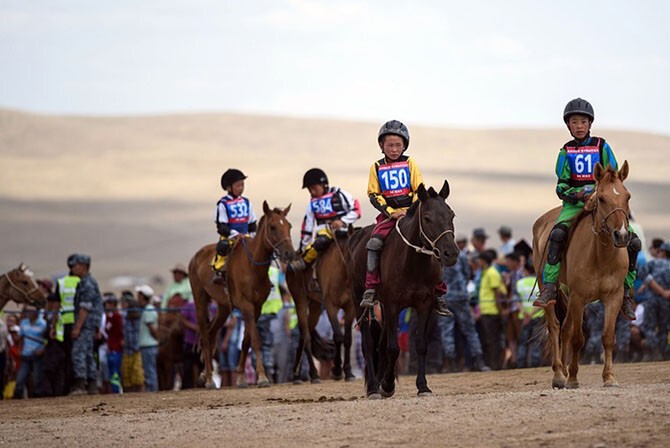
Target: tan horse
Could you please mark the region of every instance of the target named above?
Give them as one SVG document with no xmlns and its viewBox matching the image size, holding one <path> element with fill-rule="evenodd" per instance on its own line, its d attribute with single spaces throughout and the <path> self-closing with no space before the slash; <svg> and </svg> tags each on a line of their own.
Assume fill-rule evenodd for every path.
<svg viewBox="0 0 670 448">
<path fill-rule="evenodd" d="M 627 178 L 629 166 L 626 160 L 618 172 L 610 166 L 606 169 L 597 163 L 594 172 L 596 183 L 595 192 L 587 202 L 583 211 L 572 226 L 559 277 L 561 286 L 556 304 L 546 307 L 546 318 L 549 335 L 548 343 L 552 356 L 553 381 L 552 386 L 558 388 L 579 388 L 577 377 L 580 352 L 584 344 L 582 328 L 584 309 L 587 304 L 599 299 L 605 305 L 604 330 L 602 340 L 605 351 L 605 361 L 602 375 L 605 386 L 617 386 L 612 366 L 612 354 L 615 341 L 615 322 L 623 301 L 623 285 L 628 267 L 628 256 L 626 247 L 629 240 L 628 223 L 630 194 L 622 182 Z M 533 254 L 535 266 L 539 280 L 546 260 L 546 245 L 551 230 L 560 212 L 560 206 L 542 215 L 533 225 Z"/>
<path fill-rule="evenodd" d="M 263 205 L 264 214 L 260 220 L 255 238 L 243 238 L 235 247 L 228 260 L 228 295 L 223 286 L 212 283 L 213 272 L 211 266 L 211 261 L 215 253 L 215 244 L 204 246 L 194 255 L 189 264 L 189 277 L 194 297 L 200 336 L 201 350 L 205 367 L 203 374 L 206 388 L 215 388 L 212 378 L 212 356 L 215 351 L 216 336 L 231 312 L 231 306 L 238 308 L 242 313 L 245 324 L 244 340 L 238 367 L 237 384 L 239 388 L 247 386 L 244 368 L 250 345 L 254 349 L 257 359 L 258 386 L 269 386 L 270 382 L 262 365 L 261 342 L 256 325 L 262 306 L 268 295 L 272 286 L 268 276 L 268 268 L 274 254 L 277 253 L 281 261 L 288 262 L 295 258 L 296 254 L 291 242 L 290 233 L 291 225 L 286 217 L 290 209 L 290 204 L 285 210 L 271 209 L 264 200 Z M 218 303 L 218 309 L 215 319 L 210 322 L 209 315 L 209 305 L 212 298 Z"/>
<path fill-rule="evenodd" d="M 0 278 L 0 311 L 11 300 L 20 304 L 30 304 L 42 307 L 46 304 L 47 293 L 39 287 L 34 279 L 34 275 L 26 265 L 21 263 L 18 267 L 1 275 Z"/>
<path fill-rule="evenodd" d="M 287 273 L 287 282 L 295 303 L 301 332 L 300 340 L 294 365 L 294 383 L 298 383 L 302 356 L 305 347 L 312 349 L 306 353 L 310 366 L 310 375 L 312 382 L 318 383 L 318 374 L 313 364 L 312 353 L 319 359 L 319 353 L 333 352 L 330 346 L 316 334 L 315 329 L 324 306 L 333 330 L 333 340 L 335 347 L 334 363 L 331 373 L 332 379 L 350 381 L 355 379 L 351 369 L 350 352 L 352 341 L 352 332 L 355 310 L 352 298 L 351 283 L 348 267 L 351 258 L 348 243 L 350 234 L 354 232 L 352 227 L 345 237 L 337 237 L 320 257 L 316 263 L 305 271 Z M 338 313 L 340 309 L 344 310 L 344 333 L 339 322 Z M 317 284 L 313 283 L 314 269 L 316 272 Z"/>
</svg>

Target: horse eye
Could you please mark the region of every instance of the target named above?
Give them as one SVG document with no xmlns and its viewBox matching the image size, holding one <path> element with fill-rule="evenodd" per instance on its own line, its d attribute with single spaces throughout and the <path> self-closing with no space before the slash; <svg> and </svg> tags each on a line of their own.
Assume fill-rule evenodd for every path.
<svg viewBox="0 0 670 448">
<path fill-rule="evenodd" d="M 604 203 L 605 202 L 604 198 L 600 197 L 598 197 L 598 201 L 601 203 Z"/>
<path fill-rule="evenodd" d="M 275 230 L 276 232 L 276 226 L 274 225 L 270 225 L 270 230 L 274 232 Z"/>
</svg>

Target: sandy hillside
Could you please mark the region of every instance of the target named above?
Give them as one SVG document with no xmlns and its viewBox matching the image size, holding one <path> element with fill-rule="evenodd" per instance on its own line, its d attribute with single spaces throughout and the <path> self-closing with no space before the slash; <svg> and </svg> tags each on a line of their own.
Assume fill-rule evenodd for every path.
<svg viewBox="0 0 670 448">
<path fill-rule="evenodd" d="M 260 212 L 264 198 L 273 206 L 293 205 L 294 241 L 308 197 L 300 188 L 303 171 L 317 165 L 327 171 L 332 183 L 351 191 L 363 204 L 363 223 L 370 223 L 375 215 L 364 196 L 369 166 L 380 154 L 375 142 L 379 123 L 371 123 L 225 114 L 201 114 L 140 117 L 86 117 L 38 115 L 0 109 L 0 165 L 4 170 L 0 189 L 0 240 L 2 244 L 0 267 L 5 270 L 24 260 L 41 275 L 51 275 L 63 270 L 65 256 L 75 250 L 85 251 L 94 255 L 94 271 L 103 283 L 115 275 L 163 276 L 176 261 L 186 261 L 199 246 L 217 239 L 212 221 L 216 201 L 220 195 L 219 176 L 229 166 L 239 167 L 249 176 L 246 193 Z M 491 245 L 498 246 L 495 230 L 502 224 L 513 225 L 516 235 L 528 238 L 533 219 L 555 203 L 553 166 L 557 150 L 568 137 L 566 130 L 471 130 L 421 127 L 409 123 L 412 139 L 408 153 L 417 159 L 428 184 L 439 187 L 447 177 L 453 190 L 449 201 L 457 214 L 457 230 L 468 234 L 474 226 L 484 226 L 492 236 Z M 632 206 L 647 235 L 670 237 L 665 199 L 669 184 L 666 172 L 670 136 L 598 129 L 593 133 L 607 136 L 621 161 L 628 159 L 632 169 L 628 185 L 633 195 Z"/>
</svg>

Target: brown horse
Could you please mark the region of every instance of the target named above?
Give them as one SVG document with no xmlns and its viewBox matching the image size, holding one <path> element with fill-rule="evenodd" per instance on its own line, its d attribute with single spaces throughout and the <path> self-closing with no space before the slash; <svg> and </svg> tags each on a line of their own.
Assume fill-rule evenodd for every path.
<svg viewBox="0 0 670 448">
<path fill-rule="evenodd" d="M 312 353 L 318 358 L 320 353 L 330 352 L 330 347 L 314 332 L 324 305 L 333 330 L 333 341 L 335 346 L 334 363 L 331 373 L 332 379 L 350 381 L 355 379 L 351 369 L 350 354 L 352 339 L 352 333 L 355 310 L 351 295 L 351 282 L 348 267 L 351 258 L 347 239 L 353 232 L 352 226 L 347 234 L 336 236 L 334 241 L 320 257 L 317 262 L 306 270 L 297 272 L 289 271 L 287 275 L 287 284 L 295 302 L 300 326 L 300 341 L 297 349 L 293 375 L 295 384 L 298 382 L 302 357 L 305 347 L 312 347 L 306 353 L 310 367 L 310 375 L 312 382 L 318 382 L 318 374 L 313 364 Z M 344 310 L 344 334 L 338 318 L 338 313 L 340 309 Z M 313 281 L 315 274 L 317 282 Z"/>
<path fill-rule="evenodd" d="M 181 313 L 179 309 L 184 306 L 185 302 L 181 295 L 175 294 L 168 302 L 167 306 L 170 311 L 163 310 L 159 316 L 158 325 L 158 333 L 159 349 L 157 357 L 157 363 L 159 390 L 172 390 L 174 387 L 174 379 L 175 367 L 183 363 L 183 349 L 184 341 L 183 330 L 181 324 Z"/>
<path fill-rule="evenodd" d="M 215 351 L 215 342 L 217 333 L 225 322 L 233 306 L 241 311 L 245 324 L 245 334 L 238 367 L 237 384 L 239 388 L 247 386 L 244 369 L 250 345 L 254 349 L 257 359 L 258 386 L 269 386 L 270 382 L 263 367 L 261 352 L 261 342 L 256 325 L 262 306 L 268 295 L 272 286 L 268 276 L 268 268 L 275 252 L 281 261 L 288 262 L 296 257 L 290 236 L 291 223 L 285 218 L 290 209 L 290 205 L 283 210 L 270 208 L 264 200 L 263 205 L 264 214 L 260 219 L 255 237 L 242 239 L 228 257 L 228 292 L 220 285 L 212 284 L 213 272 L 210 264 L 215 252 L 215 244 L 204 246 L 194 255 L 189 264 L 189 277 L 194 297 L 200 336 L 201 350 L 205 366 L 204 378 L 207 389 L 215 387 L 212 377 L 212 356 Z M 216 300 L 218 309 L 215 319 L 210 322 L 209 315 L 209 304 L 212 299 Z"/>
<path fill-rule="evenodd" d="M 577 379 L 579 354 L 585 342 L 582 327 L 585 304 L 601 299 L 605 310 L 605 320 L 602 340 L 605 351 L 605 359 L 602 377 L 605 386 L 617 386 L 612 367 L 612 354 L 615 341 L 615 322 L 623 301 L 623 286 L 628 267 L 628 256 L 626 246 L 630 238 L 628 223 L 630 194 L 623 183 L 629 173 L 627 160 L 618 172 L 610 166 L 606 169 L 597 163 L 594 172 L 596 183 L 594 194 L 587 201 L 583 212 L 575 218 L 576 222 L 572 226 L 559 277 L 560 288 L 556 304 L 546 307 L 546 320 L 549 333 L 548 343 L 552 356 L 553 381 L 552 386 L 558 388 L 578 388 L 579 384 Z M 541 216 L 533 226 L 533 253 L 535 266 L 539 280 L 546 260 L 545 248 L 549 234 L 561 210 L 558 206 Z"/>
<path fill-rule="evenodd" d="M 426 383 L 427 324 L 436 300 L 436 285 L 442 281 L 442 267 L 456 264 L 459 250 L 454 241 L 454 213 L 445 201 L 449 194 L 449 185 L 447 180 L 438 194 L 431 186 L 427 191 L 422 183 L 417 190 L 418 199 L 408 210 L 406 215 L 396 223 L 396 229 L 387 236 L 380 264 L 381 284 L 377 289 L 377 296 L 382 308 L 383 324 L 379 338 L 373 336 L 379 329 L 379 324 L 369 311 L 360 308 L 359 303 L 365 289 L 367 251 L 366 244 L 370 237 L 374 226 L 369 226 L 354 234 L 350 240 L 354 303 L 360 320 L 365 360 L 365 378 L 368 398 L 373 399 L 392 396 L 395 392 L 396 364 L 399 355 L 398 338 L 398 321 L 400 310 L 409 307 L 415 308 L 419 319 L 416 344 L 418 359 L 418 372 L 416 381 L 419 397 L 432 394 Z"/>
<path fill-rule="evenodd" d="M 0 311 L 11 300 L 17 303 L 30 304 L 40 307 L 45 306 L 47 295 L 43 289 L 39 287 L 34 278 L 34 274 L 30 270 L 25 264 L 21 263 L 18 267 L 1 275 L 0 278 Z"/>
</svg>

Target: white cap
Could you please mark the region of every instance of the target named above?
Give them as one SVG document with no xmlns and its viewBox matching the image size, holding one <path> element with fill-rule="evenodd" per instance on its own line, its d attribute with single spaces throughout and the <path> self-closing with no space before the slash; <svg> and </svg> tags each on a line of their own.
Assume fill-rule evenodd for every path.
<svg viewBox="0 0 670 448">
<path fill-rule="evenodd" d="M 154 296 L 154 291 L 150 286 L 146 285 L 135 286 L 135 291 L 140 293 L 144 295 L 146 297 L 150 299 Z"/>
<path fill-rule="evenodd" d="M 14 325 L 9 328 L 10 333 L 11 332 L 15 332 L 20 333 L 20 327 L 18 325 Z"/>
</svg>

